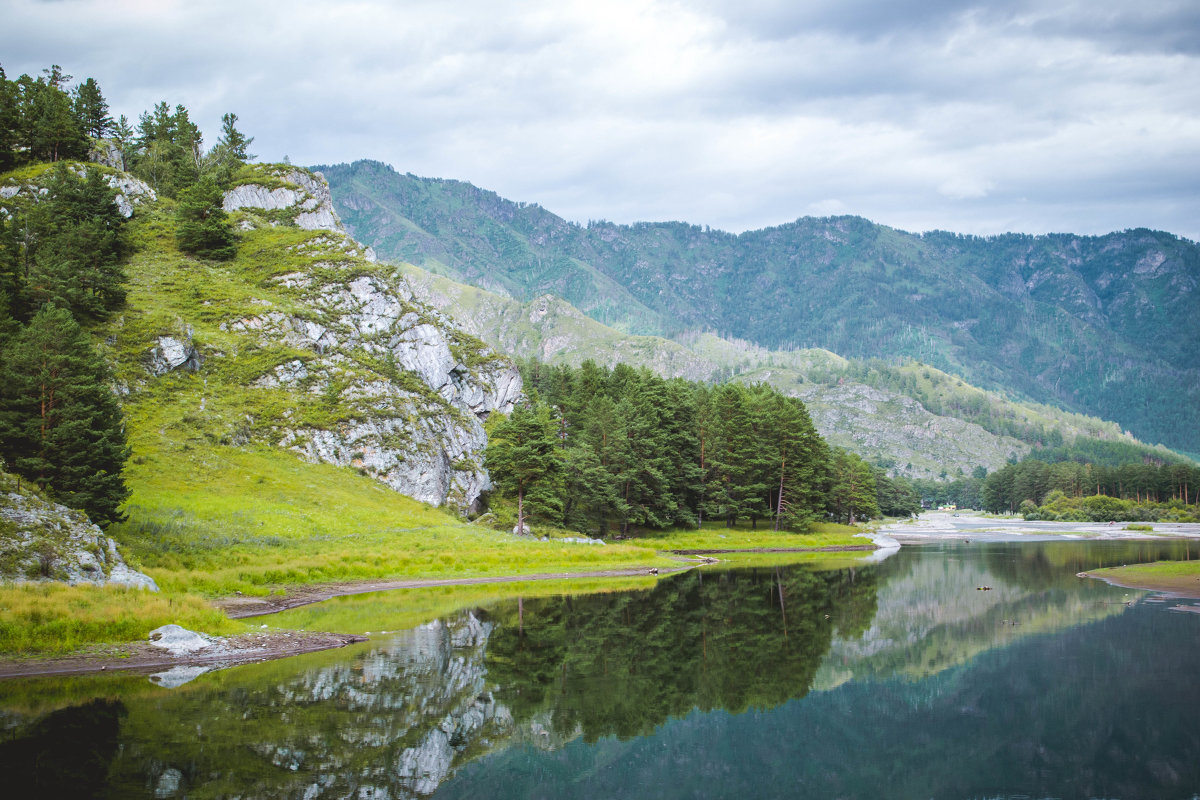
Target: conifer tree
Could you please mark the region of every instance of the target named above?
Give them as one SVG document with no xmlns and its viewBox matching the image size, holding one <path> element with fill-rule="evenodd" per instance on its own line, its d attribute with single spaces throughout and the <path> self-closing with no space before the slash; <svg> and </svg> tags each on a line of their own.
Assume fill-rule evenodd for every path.
<svg viewBox="0 0 1200 800">
<path fill-rule="evenodd" d="M 879 514 L 874 477 L 870 468 L 857 454 L 839 448 L 834 450 L 831 460 L 831 487 L 829 493 L 829 507 L 837 521 L 845 517 L 848 523 L 852 524 L 861 519 L 869 519 Z"/>
<path fill-rule="evenodd" d="M 93 78 L 88 78 L 75 88 L 74 108 L 76 116 L 87 135 L 96 138 L 104 138 L 113 126 L 113 120 L 108 114 L 108 105 L 103 96 L 99 86 Z"/>
<path fill-rule="evenodd" d="M 555 442 L 555 427 L 546 406 L 517 406 L 511 415 L 493 428 L 485 454 L 485 464 L 491 475 L 494 484 L 503 491 L 515 493 L 518 504 L 517 534 L 525 533 L 527 511 L 553 519 L 560 517 L 562 512 L 561 497 L 562 475 L 561 456 Z"/>
<path fill-rule="evenodd" d="M 229 185 L 233 175 L 239 167 L 256 157 L 248 152 L 248 147 L 253 141 L 253 137 L 247 137 L 235 127 L 238 119 L 237 114 L 227 113 L 222 118 L 222 132 L 215 146 L 206 157 L 206 161 L 210 166 L 214 181 L 219 185 L 225 187 Z"/>
<path fill-rule="evenodd" d="M 34 87 L 32 152 L 37 159 L 47 161 L 57 161 L 61 159 L 80 159 L 87 153 L 86 133 L 75 112 L 70 97 L 55 84 L 45 84 L 38 82 Z"/>
<path fill-rule="evenodd" d="M 199 179 L 203 153 L 202 136 L 198 127 L 191 122 L 186 108 L 178 104 L 172 112 L 166 101 L 156 104 L 152 112 L 144 112 L 139 119 L 133 171 L 159 193 L 173 198 L 183 189 L 193 184 Z"/>
<path fill-rule="evenodd" d="M 17 156 L 16 149 L 18 142 L 19 121 L 18 96 L 18 87 L 16 83 L 8 80 L 2 66 L 0 66 L 0 172 L 9 171 L 17 165 Z"/>
<path fill-rule="evenodd" d="M 66 309 L 47 305 L 0 350 L 0 454 L 15 471 L 38 484 L 55 500 L 83 511 L 101 526 L 124 518 L 118 509 L 128 495 L 121 473 L 128 454 L 119 403 L 109 387 L 112 377 L 105 361 L 93 348 L 87 336 Z"/>
<path fill-rule="evenodd" d="M 176 241 L 180 250 L 199 256 L 220 260 L 228 260 L 236 254 L 236 235 L 222 204 L 223 194 L 216 184 L 208 180 L 202 180 L 181 192 L 176 213 Z"/>
<path fill-rule="evenodd" d="M 122 114 L 112 126 L 112 138 L 121 155 L 121 169 L 127 171 L 130 167 L 134 153 L 134 132 L 126 116 Z"/>
<path fill-rule="evenodd" d="M 123 235 L 124 220 L 115 204 L 115 192 L 107 183 L 98 169 L 89 169 L 83 178 L 67 166 L 59 165 L 53 171 L 46 185 L 48 193 L 30 209 L 25 258 L 29 265 L 24 300 L 27 314 L 49 301 L 69 309 L 80 319 L 100 319 L 123 304 L 125 299 L 123 261 L 127 248 Z"/>
</svg>

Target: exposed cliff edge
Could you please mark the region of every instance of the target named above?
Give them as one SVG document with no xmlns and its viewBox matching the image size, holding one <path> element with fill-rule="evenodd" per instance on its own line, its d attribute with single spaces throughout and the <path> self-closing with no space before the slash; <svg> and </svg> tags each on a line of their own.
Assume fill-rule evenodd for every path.
<svg viewBox="0 0 1200 800">
<path fill-rule="evenodd" d="M 0 580 L 19 582 L 49 580 L 62 581 L 72 584 L 87 583 L 120 585 L 157 590 L 156 584 L 150 577 L 130 568 L 117 551 L 114 542 L 80 512 L 43 499 L 25 490 L 19 491 L 16 477 L 0 472 Z"/>
<path fill-rule="evenodd" d="M 206 389 L 199 410 L 209 419 L 231 417 L 219 440 L 227 444 L 266 444 L 290 448 L 308 460 L 351 466 L 420 501 L 469 511 L 491 484 L 481 461 L 486 439 L 482 423 L 492 411 L 509 412 L 521 393 L 520 376 L 510 361 L 460 329 L 440 312 L 418 300 L 393 266 L 375 263 L 373 254 L 345 235 L 332 209 L 328 187 L 319 175 L 286 165 L 253 167 L 225 196 L 223 205 L 243 232 L 242 256 L 225 266 L 212 265 L 215 298 L 177 298 L 168 290 L 161 294 L 165 307 L 145 310 L 149 326 L 122 325 L 119 336 L 131 337 L 138 354 L 125 369 L 123 390 L 134 395 L 149 382 L 190 371 Z M 159 272 L 151 277 L 166 288 L 173 276 Z"/>
</svg>

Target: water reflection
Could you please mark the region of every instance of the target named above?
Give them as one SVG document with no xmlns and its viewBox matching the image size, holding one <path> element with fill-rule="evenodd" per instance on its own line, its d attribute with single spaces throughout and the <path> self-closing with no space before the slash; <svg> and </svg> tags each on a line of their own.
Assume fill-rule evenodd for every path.
<svg viewBox="0 0 1200 800">
<path fill-rule="evenodd" d="M 742 791 L 759 796 L 972 796 L 1022 790 L 1069 796 L 1184 796 L 1171 791 L 1197 784 L 1200 745 L 1180 709 L 1200 708 L 1200 695 L 1184 678 L 1200 656 L 1199 616 L 1124 603 L 1138 595 L 1074 576 L 1082 569 L 1159 557 L 1172 548 L 1128 543 L 912 547 L 875 566 L 823 571 L 802 567 L 690 572 L 660 581 L 650 589 L 563 597 L 521 597 L 475 608 L 357 647 L 199 676 L 175 689 L 117 676 L 0 683 L 0 764 L 47 796 L 46 781 L 68 781 L 78 796 L 407 797 L 441 796 L 726 796 Z M 69 770 L 58 765 L 70 753 L 84 753 Z M 88 746 L 64 748 L 74 731 Z M 30 768 L 44 756 L 50 769 Z"/>
</svg>

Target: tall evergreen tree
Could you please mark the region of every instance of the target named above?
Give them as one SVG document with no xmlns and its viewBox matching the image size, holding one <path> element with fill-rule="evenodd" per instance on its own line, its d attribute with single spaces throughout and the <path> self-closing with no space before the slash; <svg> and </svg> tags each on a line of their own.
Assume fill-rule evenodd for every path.
<svg viewBox="0 0 1200 800">
<path fill-rule="evenodd" d="M 96 523 L 103 525 L 123 519 L 119 507 L 129 495 L 121 474 L 128 454 L 120 408 L 109 386 L 113 376 L 69 311 L 48 304 L 0 350 L 0 452 L 14 471 L 37 483 L 55 500 L 83 511 Z"/>
<path fill-rule="evenodd" d="M 99 319 L 121 306 L 125 299 L 123 261 L 127 248 L 123 233 L 125 221 L 115 203 L 115 192 L 107 183 L 98 169 L 89 169 L 82 178 L 69 167 L 59 165 L 52 172 L 46 186 L 48 194 L 30 209 L 25 258 L 29 268 L 25 289 L 26 314 L 50 301 L 67 308 L 81 318 Z"/>
<path fill-rule="evenodd" d="M 130 169 L 134 154 L 135 138 L 134 132 L 126 116 L 122 114 L 112 126 L 112 138 L 121 155 L 121 169 L 126 171 Z"/>
<path fill-rule="evenodd" d="M 133 168 L 134 174 L 146 181 L 155 191 L 173 198 L 183 189 L 193 184 L 199 179 L 203 153 L 202 136 L 197 126 L 191 122 L 186 108 L 178 104 L 173 112 L 166 102 L 159 102 L 151 112 L 144 112 L 139 119 Z"/>
<path fill-rule="evenodd" d="M 485 464 L 491 474 L 493 482 L 500 490 L 515 493 L 518 504 L 517 534 L 525 533 L 527 504 L 530 512 L 554 519 L 561 517 L 561 485 L 562 477 L 561 456 L 555 442 L 555 426 L 545 406 L 535 407 L 518 406 L 507 419 L 500 422 L 492 429 L 485 455 Z"/>
<path fill-rule="evenodd" d="M 238 118 L 236 114 L 226 113 L 222 118 L 222 132 L 216 144 L 206 157 L 214 181 L 221 186 L 228 186 L 236 170 L 248 161 L 257 157 L 248 152 L 248 147 L 253 141 L 253 137 L 246 137 L 236 126 Z"/>
<path fill-rule="evenodd" d="M 55 84 L 43 84 L 39 82 L 36 86 L 32 110 L 35 115 L 33 129 L 32 152 L 38 160 L 55 161 L 62 159 L 80 159 L 86 155 L 88 145 L 85 130 L 75 113 L 70 97 Z"/>
<path fill-rule="evenodd" d="M 850 524 L 879 515 L 874 477 L 869 465 L 856 454 L 836 447 L 831 458 L 830 475 L 829 508 L 835 519 L 839 521 L 843 518 Z"/>
<path fill-rule="evenodd" d="M 236 234 L 222 205 L 223 194 L 217 185 L 209 180 L 203 180 L 184 189 L 180 194 L 176 215 L 176 241 L 180 250 L 199 256 L 222 260 L 228 260 L 236 254 Z"/>
<path fill-rule="evenodd" d="M 93 78 L 88 78 L 75 88 L 74 108 L 76 117 L 81 124 L 86 134 L 95 138 L 104 138 L 111 129 L 114 123 L 108 112 L 108 105 L 102 94 L 99 86 Z"/>
<path fill-rule="evenodd" d="M 8 171 L 16 166 L 20 119 L 18 106 L 19 90 L 16 83 L 8 80 L 2 66 L 0 66 L 0 172 Z"/>
</svg>

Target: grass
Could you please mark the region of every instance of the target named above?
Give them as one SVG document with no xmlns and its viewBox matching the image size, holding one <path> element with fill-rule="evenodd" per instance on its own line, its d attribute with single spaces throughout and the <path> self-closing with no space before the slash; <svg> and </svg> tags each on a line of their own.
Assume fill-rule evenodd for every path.
<svg viewBox="0 0 1200 800">
<path fill-rule="evenodd" d="M 665 532 L 648 532 L 631 541 L 664 550 L 696 550 L 705 549 L 734 550 L 843 547 L 861 547 L 870 545 L 869 539 L 854 535 L 863 532 L 868 528 L 819 522 L 809 533 L 776 532 L 770 529 L 770 521 L 760 521 L 758 530 L 752 530 L 748 522 L 741 522 L 733 528 L 727 528 L 723 522 L 704 523 L 700 530 L 680 530 Z"/>
<path fill-rule="evenodd" d="M 406 497 L 347 468 L 305 463 L 289 452 L 267 448 L 211 446 L 189 450 L 170 468 L 149 459 L 129 470 L 134 491 L 129 520 L 112 532 L 128 553 L 166 590 L 216 596 L 240 592 L 259 595 L 295 585 L 386 578 L 484 577 L 558 571 L 589 571 L 609 568 L 670 563 L 642 547 L 615 545 L 600 547 L 530 540 L 464 523 L 450 515 Z"/>
<path fill-rule="evenodd" d="M 1126 587 L 1161 591 L 1186 593 L 1192 596 L 1200 596 L 1200 560 L 1164 561 L 1091 570 L 1089 574 Z"/>
<path fill-rule="evenodd" d="M 150 631 L 164 624 L 173 623 L 218 634 L 236 633 L 246 629 L 243 624 L 229 620 L 224 614 L 195 595 L 175 593 L 156 593 L 123 587 L 69 586 L 58 583 L 0 585 L 0 651 L 6 654 L 59 655 L 71 652 L 85 645 L 145 639 Z"/>
</svg>

